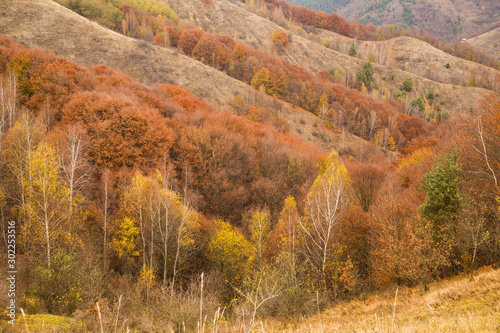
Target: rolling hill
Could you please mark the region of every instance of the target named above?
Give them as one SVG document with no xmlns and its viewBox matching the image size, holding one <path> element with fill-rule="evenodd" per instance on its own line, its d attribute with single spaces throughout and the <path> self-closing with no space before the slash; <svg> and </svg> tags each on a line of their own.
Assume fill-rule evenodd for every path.
<svg viewBox="0 0 500 333">
<path fill-rule="evenodd" d="M 166 83 L 174 84 L 189 91 L 196 96 L 222 108 L 228 108 L 235 95 L 249 96 L 251 87 L 228 76 L 224 73 L 171 49 L 155 46 L 149 43 L 124 36 L 105 28 L 98 24 L 90 21 L 50 0 L 16 0 L 10 4 L 0 3 L 0 29 L 7 36 L 28 47 L 41 49 L 76 62 L 88 68 L 102 64 L 109 66 L 143 83 L 151 85 Z M 319 122 L 318 117 L 304 110 L 282 102 L 279 112 L 287 119 L 291 132 L 297 134 L 327 151 L 333 148 L 349 150 L 356 154 L 365 146 L 371 147 L 372 144 L 350 134 L 342 135 L 326 132 L 327 140 L 318 138 L 316 126 Z M 377 153 L 377 148 L 369 150 Z"/>
<path fill-rule="evenodd" d="M 426 71 L 430 71 L 431 65 L 436 67 L 435 74 L 447 76 L 463 76 L 467 70 L 485 72 L 489 76 L 497 71 L 481 65 L 451 56 L 425 43 L 412 38 L 402 38 L 391 42 L 397 45 L 394 49 L 398 65 L 394 68 L 373 64 L 375 72 L 379 74 L 380 78 L 389 88 L 393 97 L 401 88 L 404 80 L 410 77 L 413 81 L 415 90 L 412 96 L 426 96 L 429 91 L 439 92 L 444 101 L 444 107 L 452 114 L 466 110 L 489 91 L 485 89 L 466 87 L 451 84 L 445 84 L 423 77 Z M 167 0 L 166 2 L 181 17 L 188 19 L 192 17 L 196 25 L 218 34 L 227 35 L 239 41 L 273 52 L 272 43 L 272 34 L 279 26 L 270 21 L 226 0 L 215 0 L 211 6 L 204 5 L 200 6 L 189 1 Z M 336 51 L 321 44 L 325 37 L 330 37 L 336 35 L 330 32 L 317 30 L 319 38 L 315 39 L 295 33 L 292 41 L 284 54 L 275 54 L 290 63 L 305 67 L 313 72 L 326 71 L 337 68 L 343 72 L 347 71 L 353 75 L 360 70 L 365 60 L 351 57 L 345 53 Z M 445 66 L 447 62 L 454 65 L 452 71 L 446 71 Z M 348 45 L 351 41 L 346 37 L 338 37 Z M 390 79 L 393 72 L 395 79 Z M 413 74 L 413 68 L 417 74 Z"/>
<path fill-rule="evenodd" d="M 373 24 L 378 26 L 390 24 L 408 26 L 415 26 L 444 41 L 450 41 L 471 35 L 500 20 L 500 4 L 494 0 L 475 1 L 471 0 L 450 1 L 446 0 L 435 1 L 425 0 L 402 1 L 390 0 L 379 0 L 375 1 L 359 0 L 341 1 L 299 0 L 290 2 L 313 9 L 333 11 L 344 17 L 355 20 L 364 24 Z"/>
<path fill-rule="evenodd" d="M 500 59 L 500 27 L 491 30 L 487 32 L 472 38 L 468 39 L 467 42 L 475 47 L 482 49 L 485 52 L 490 55 Z"/>
</svg>

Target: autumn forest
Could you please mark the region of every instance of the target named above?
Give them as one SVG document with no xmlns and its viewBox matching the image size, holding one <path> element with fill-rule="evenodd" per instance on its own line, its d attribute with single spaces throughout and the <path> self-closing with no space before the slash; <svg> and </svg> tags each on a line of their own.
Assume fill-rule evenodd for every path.
<svg viewBox="0 0 500 333">
<path fill-rule="evenodd" d="M 269 38 L 272 50 L 260 49 L 185 21 L 165 3 L 151 0 L 55 0 L 75 12 L 121 34 L 185 55 L 249 86 L 247 95 L 235 94 L 226 108 L 215 105 L 174 84 L 146 85 L 104 64 L 87 68 L 46 51 L 28 47 L 6 36 L 0 36 L 0 217 L 2 221 L 2 249 L 7 249 L 7 221 L 16 221 L 17 304 L 27 315 L 50 314 L 76 319 L 68 331 L 199 332 L 253 331 L 265 320 L 291 321 L 318 313 L 339 302 L 394 288 L 417 287 L 426 292 L 435 281 L 463 275 L 473 279 L 477 268 L 500 265 L 500 99 L 494 81 L 483 80 L 479 86 L 488 91 L 474 106 L 464 106 L 460 113 L 450 109 L 436 90 L 417 95 L 409 75 L 396 95 L 378 75 L 372 59 L 363 60 L 361 69 L 351 72 L 336 67 L 317 72 L 284 60 L 295 35 L 277 27 Z M 246 4 L 255 11 L 265 8 L 275 19 L 370 41 L 388 39 L 416 33 L 410 29 L 364 26 L 332 14 L 324 14 L 275 0 Z M 421 34 L 419 38 L 454 55 L 498 69 L 498 61 L 472 48 L 442 43 Z M 312 117 L 299 120 L 305 127 L 312 118 L 313 142 L 293 129 L 284 108 L 300 109 Z M 365 143 L 364 154 L 342 145 L 330 150 L 332 137 L 347 138 L 347 134 Z M 357 51 L 353 41 L 348 55 L 355 59 Z M 204 0 L 202 6 L 213 6 L 212 1 Z"/>
</svg>

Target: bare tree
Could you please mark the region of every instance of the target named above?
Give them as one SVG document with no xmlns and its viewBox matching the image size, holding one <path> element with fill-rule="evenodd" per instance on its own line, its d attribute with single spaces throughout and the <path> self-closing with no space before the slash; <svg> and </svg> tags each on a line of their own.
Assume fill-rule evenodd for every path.
<svg viewBox="0 0 500 333">
<path fill-rule="evenodd" d="M 16 119 L 17 114 L 16 109 L 17 77 L 11 72 L 8 73 L 0 78 L 0 137 L 9 129 L 13 126 Z"/>
<path fill-rule="evenodd" d="M 254 325 L 257 312 L 265 303 L 274 298 L 278 296 L 281 292 L 280 288 L 276 282 L 271 284 L 270 281 L 272 279 L 264 279 L 260 276 L 247 290 L 243 290 L 231 285 L 234 290 L 248 302 L 251 306 L 251 312 L 250 319 L 248 327 L 247 332 L 251 332 Z"/>
<path fill-rule="evenodd" d="M 489 160 L 487 148 L 485 142 L 483 123 L 482 124 L 481 116 L 479 116 L 477 122 L 478 122 L 477 131 L 481 144 L 481 146 L 477 148 L 474 144 L 473 149 L 478 153 L 484 157 L 485 163 L 489 172 L 491 173 L 494 183 L 494 185 L 497 191 L 500 191 L 499 186 L 498 179 L 495 171 L 492 167 L 490 163 L 490 158 Z"/>
<path fill-rule="evenodd" d="M 375 128 L 376 128 L 378 122 L 378 118 L 376 112 L 372 110 L 370 113 L 369 124 L 370 131 L 369 132 L 368 139 L 370 139 L 373 133 Z"/>
<path fill-rule="evenodd" d="M 103 189 L 103 194 L 101 204 L 101 212 L 103 220 L 104 227 L 103 234 L 103 260 L 105 268 L 107 267 L 108 249 L 108 229 L 110 214 L 110 204 L 112 196 L 111 194 L 112 192 L 110 176 L 110 170 L 106 168 L 103 171 L 101 178 Z"/>
<path fill-rule="evenodd" d="M 69 206 L 69 217 L 72 221 L 75 207 L 82 201 L 84 197 L 80 195 L 83 187 L 88 182 L 90 177 L 88 171 L 89 165 L 85 157 L 85 149 L 86 147 L 83 138 L 83 130 L 74 125 L 68 129 L 66 136 L 66 146 L 61 159 L 61 168 L 63 172 L 64 178 L 69 190 L 69 198 L 68 202 Z"/>
<path fill-rule="evenodd" d="M 486 221 L 481 211 L 480 207 L 475 207 L 471 199 L 465 200 L 462 205 L 462 211 L 459 215 L 459 222 L 458 235 L 459 243 L 469 264 L 470 277 L 471 281 L 473 278 L 474 268 L 478 250 L 489 238 L 489 233 L 486 229 Z"/>
</svg>

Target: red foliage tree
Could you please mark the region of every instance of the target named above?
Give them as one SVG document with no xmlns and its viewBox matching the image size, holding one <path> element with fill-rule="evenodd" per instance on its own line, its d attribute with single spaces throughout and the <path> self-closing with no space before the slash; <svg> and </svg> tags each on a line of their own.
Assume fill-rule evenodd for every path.
<svg viewBox="0 0 500 333">
<path fill-rule="evenodd" d="M 197 59 L 201 60 L 203 63 L 208 64 L 216 68 L 225 68 L 229 61 L 229 57 L 225 47 L 215 39 L 212 35 L 208 34 L 204 34 L 200 39 L 197 44 L 193 51 L 192 56 Z"/>
<path fill-rule="evenodd" d="M 184 52 L 184 54 L 191 56 L 193 52 L 193 51 L 201 37 L 202 37 L 204 33 L 202 30 L 198 29 L 194 28 L 196 29 L 184 29 L 181 31 L 178 43 L 179 48 Z"/>
</svg>

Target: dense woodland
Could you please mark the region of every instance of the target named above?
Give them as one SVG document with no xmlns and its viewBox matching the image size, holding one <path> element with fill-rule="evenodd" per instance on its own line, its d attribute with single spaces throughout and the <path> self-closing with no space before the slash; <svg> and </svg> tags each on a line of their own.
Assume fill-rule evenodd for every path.
<svg viewBox="0 0 500 333">
<path fill-rule="evenodd" d="M 398 286 L 419 286 L 426 291 L 432 281 L 460 274 L 473 275 L 477 267 L 500 264 L 500 95 L 491 92 L 472 110 L 454 118 L 442 111 L 437 91 L 411 100 L 405 97 L 412 89 L 411 79 L 407 79 L 397 96 L 392 96 L 378 79 L 369 60 L 358 73 L 344 73 L 337 69 L 315 74 L 279 59 L 276 55 L 286 50 L 293 37 L 278 28 L 273 34 L 274 56 L 240 43 L 228 37 L 208 33 L 180 20 L 166 4 L 152 0 L 57 0 L 77 12 L 126 35 L 173 48 L 254 87 L 248 96 L 235 95 L 229 110 L 220 110 L 174 85 L 145 86 L 103 65 L 87 69 L 60 58 L 24 47 L 5 37 L 0 37 L 0 216 L 5 247 L 7 221 L 16 221 L 20 303 L 27 312 L 71 315 L 84 323 L 86 330 L 117 330 L 122 324 L 138 331 L 231 330 L 233 324 L 250 330 L 259 318 L 275 317 L 283 321 L 320 311 L 334 302 Z M 329 134 L 349 132 L 371 142 L 381 153 L 354 157 L 346 151 L 325 152 L 291 133 L 287 119 L 279 114 L 280 100 L 302 108 L 318 116 L 316 135 L 327 141 Z M 305 26 L 316 26 L 359 38 L 380 39 L 386 28 L 377 29 L 280 2 L 270 1 L 263 6 Z"/>
<path fill-rule="evenodd" d="M 116 310 L 132 329 L 151 330 L 168 327 L 175 330 L 217 327 L 227 320 L 251 327 L 258 317 L 273 316 L 284 319 L 317 311 L 337 300 L 397 285 L 428 287 L 431 281 L 464 272 L 472 276 L 478 266 L 500 263 L 499 245 L 500 97 L 491 92 L 476 111 L 407 138 L 406 150 L 398 152 L 393 138 L 386 147 L 387 159 L 357 160 L 322 151 L 270 123 L 262 124 L 250 113 L 237 116 L 204 103 L 181 89 L 167 84 L 149 88 L 102 65 L 87 70 L 62 59 L 23 47 L 4 37 L 0 43 L 0 135 L 0 211 L 5 232 L 5 221 L 14 220 L 17 224 L 22 306 L 30 313 L 45 312 L 78 316 L 90 330 L 98 328 L 96 303 L 107 328 L 113 328 Z M 265 61 L 259 54 L 224 37 L 201 34 L 191 52 L 203 61 L 203 38 L 218 45 L 232 45 L 242 74 L 250 56 Z M 184 50 L 197 30 L 182 30 L 177 41 Z M 330 89 L 357 96 L 358 91 L 321 82 Z M 378 104 L 372 101 L 367 110 L 377 110 Z M 271 84 L 268 89 L 279 89 L 279 85 Z M 282 71 L 295 73 L 291 66 Z"/>
</svg>

